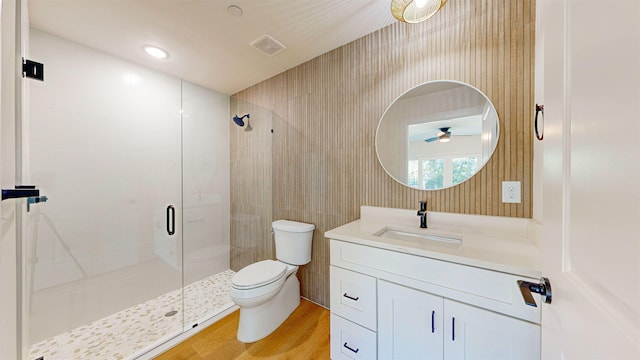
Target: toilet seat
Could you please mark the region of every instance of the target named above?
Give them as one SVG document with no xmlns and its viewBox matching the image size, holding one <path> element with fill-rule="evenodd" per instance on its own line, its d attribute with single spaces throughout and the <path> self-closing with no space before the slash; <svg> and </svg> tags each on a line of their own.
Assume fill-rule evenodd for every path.
<svg viewBox="0 0 640 360">
<path fill-rule="evenodd" d="M 265 260 L 248 265 L 233 276 L 232 283 L 233 288 L 240 290 L 248 290 L 262 287 L 276 282 L 285 276 L 287 268 L 285 264 L 278 261 L 270 260 Z"/>
</svg>

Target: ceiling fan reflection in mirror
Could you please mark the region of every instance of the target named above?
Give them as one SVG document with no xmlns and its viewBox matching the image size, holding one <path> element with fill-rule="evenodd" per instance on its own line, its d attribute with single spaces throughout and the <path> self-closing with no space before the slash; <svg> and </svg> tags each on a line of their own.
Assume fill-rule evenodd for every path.
<svg viewBox="0 0 640 360">
<path fill-rule="evenodd" d="M 434 137 L 428 138 L 423 141 L 428 142 L 432 142 L 438 140 L 441 142 L 449 142 L 451 137 L 451 134 L 450 127 L 441 127 Z"/>
</svg>

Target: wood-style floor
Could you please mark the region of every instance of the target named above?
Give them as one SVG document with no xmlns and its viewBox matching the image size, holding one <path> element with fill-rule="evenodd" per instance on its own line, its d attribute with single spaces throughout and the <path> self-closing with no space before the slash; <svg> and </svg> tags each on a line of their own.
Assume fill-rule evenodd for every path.
<svg viewBox="0 0 640 360">
<path fill-rule="evenodd" d="M 206 360 L 259 359 L 294 359 L 298 360 L 315 359 L 330 359 L 330 315 L 329 310 L 301 298 L 301 304 L 278 329 L 264 339 L 254 343 L 247 344 L 239 342 L 236 337 L 239 315 L 239 311 L 236 311 L 159 356 L 154 359 L 158 360 Z"/>
</svg>

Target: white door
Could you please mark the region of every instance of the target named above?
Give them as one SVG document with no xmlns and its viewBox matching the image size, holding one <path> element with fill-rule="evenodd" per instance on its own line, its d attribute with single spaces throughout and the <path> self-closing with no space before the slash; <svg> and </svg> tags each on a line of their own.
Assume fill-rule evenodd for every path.
<svg viewBox="0 0 640 360">
<path fill-rule="evenodd" d="M 393 284 L 383 281 L 379 281 L 378 286 L 378 354 L 380 359 L 393 359 L 397 360 L 406 359 L 443 359 L 443 298 L 406 287 Z"/>
<path fill-rule="evenodd" d="M 16 15 L 15 2 L 5 1 L 0 1 L 0 72 L 0 134 L 0 182 L 3 189 L 15 185 L 15 148 L 12 140 L 15 135 L 15 71 L 16 67 L 15 60 L 15 23 Z M 16 203 L 22 200 L 9 200 L 0 202 L 0 225 L 3 230 L 0 234 L 0 315 L 2 322 L 0 326 L 0 359 L 18 359 L 19 338 L 17 334 L 19 330 L 16 313 L 20 308 L 18 307 L 16 290 L 19 285 L 16 281 L 18 275 L 16 271 L 17 266 L 16 261 Z"/>
<path fill-rule="evenodd" d="M 540 329 L 538 325 L 454 301 L 444 299 L 444 359 L 451 360 L 540 360 Z"/>
<path fill-rule="evenodd" d="M 640 359 L 640 0 L 600 1 L 538 0 L 538 40 L 543 42 L 536 61 L 543 61 L 543 97 L 546 119 L 544 139 L 542 143 L 544 154 L 543 209 L 543 234 L 544 274 L 552 280 L 554 303 L 543 306 L 542 358 L 546 360 L 561 359 Z"/>
</svg>

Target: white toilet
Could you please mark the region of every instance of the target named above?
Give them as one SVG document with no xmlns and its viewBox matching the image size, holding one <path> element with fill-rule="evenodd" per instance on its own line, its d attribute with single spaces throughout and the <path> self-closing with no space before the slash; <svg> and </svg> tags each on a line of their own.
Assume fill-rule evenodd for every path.
<svg viewBox="0 0 640 360">
<path fill-rule="evenodd" d="M 315 225 L 286 220 L 278 220 L 271 223 L 274 232 L 277 261 L 271 260 L 265 260 L 247 266 L 240 270 L 232 279 L 231 298 L 240 308 L 240 317 L 237 337 L 239 341 L 246 343 L 258 341 L 271 333 L 296 309 L 300 302 L 300 285 L 296 275 L 299 266 L 309 263 L 311 259 L 311 245 Z"/>
</svg>

